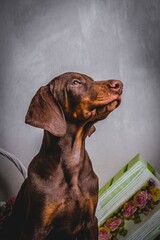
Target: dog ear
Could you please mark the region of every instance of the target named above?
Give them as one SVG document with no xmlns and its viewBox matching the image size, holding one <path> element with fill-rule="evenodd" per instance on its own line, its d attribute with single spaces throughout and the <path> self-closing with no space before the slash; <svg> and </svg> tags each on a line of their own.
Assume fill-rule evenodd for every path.
<svg viewBox="0 0 160 240">
<path fill-rule="evenodd" d="M 36 127 L 41 128 L 48 131 L 52 134 L 58 137 L 59 137 L 63 136 L 66 132 L 66 123 L 63 111 L 61 107 L 56 101 L 51 93 L 50 88 L 49 90 L 49 85 L 41 87 L 33 98 L 30 104 L 25 120 L 26 123 Z"/>
</svg>

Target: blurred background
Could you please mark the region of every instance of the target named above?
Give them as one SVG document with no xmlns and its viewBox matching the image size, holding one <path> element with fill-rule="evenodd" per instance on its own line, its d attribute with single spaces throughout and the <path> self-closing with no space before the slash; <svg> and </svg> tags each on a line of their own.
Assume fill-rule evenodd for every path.
<svg viewBox="0 0 160 240">
<path fill-rule="evenodd" d="M 67 71 L 75 71 L 84 73 L 92 77 L 96 80 L 109 79 L 121 79 L 124 84 L 123 100 L 121 105 L 105 120 L 96 124 L 97 131 L 87 141 L 86 146 L 95 171 L 99 177 L 101 186 L 123 167 L 126 163 L 139 152 L 144 159 L 148 161 L 160 172 L 160 50 L 160 0 L 129 0 L 60 0 L 13 0 L 0 0 L 0 27 L 1 31 L 0 44 L 0 140 L 0 146 L 13 154 L 21 160 L 26 167 L 40 148 L 43 134 L 43 130 L 34 128 L 24 123 L 25 116 L 31 99 L 39 87 L 46 84 L 57 75 Z M 22 176 L 10 162 L 3 157 L 0 157 L 0 198 L 5 199 L 12 194 L 16 194 L 23 180 Z"/>
</svg>

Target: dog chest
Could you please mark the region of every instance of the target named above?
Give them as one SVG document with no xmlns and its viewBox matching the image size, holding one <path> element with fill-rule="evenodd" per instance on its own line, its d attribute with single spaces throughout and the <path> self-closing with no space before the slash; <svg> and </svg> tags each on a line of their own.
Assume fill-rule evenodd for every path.
<svg viewBox="0 0 160 240">
<path fill-rule="evenodd" d="M 47 225 L 52 225 L 53 229 L 56 229 L 56 232 L 64 232 L 69 235 L 74 235 L 80 231 L 85 225 L 88 222 L 92 219 L 94 212 L 94 199 L 90 198 L 86 195 L 87 196 L 73 196 L 72 194 L 67 197 L 58 201 L 55 203 L 50 203 L 46 205 L 44 210 L 43 212 L 43 216 L 44 224 Z"/>
</svg>

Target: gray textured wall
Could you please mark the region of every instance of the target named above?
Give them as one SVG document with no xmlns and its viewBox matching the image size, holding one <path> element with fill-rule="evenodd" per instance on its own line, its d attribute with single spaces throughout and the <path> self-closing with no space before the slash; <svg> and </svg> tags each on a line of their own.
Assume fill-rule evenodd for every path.
<svg viewBox="0 0 160 240">
<path fill-rule="evenodd" d="M 23 162 L 27 166 L 40 147 L 42 135 L 42 130 L 30 127 L 24 124 L 24 119 L 30 100 L 40 86 L 45 84 L 55 76 L 66 71 L 76 71 L 85 73 L 96 79 L 106 79 L 110 78 L 121 79 L 125 85 L 122 105 L 104 121 L 97 124 L 97 131 L 87 142 L 87 148 L 93 162 L 94 168 L 100 178 L 100 185 L 102 185 L 139 151 L 145 159 L 150 161 L 156 169 L 160 171 L 160 149 L 159 145 L 160 139 L 160 55 L 160 0 L 154 0 L 63 0 L 59 1 L 49 0 L 13 0 L 0 0 L 0 7 L 0 103 L 1 108 L 0 115 L 0 146 L 19 157 Z M 17 191 L 22 180 L 15 168 L 4 159 L 0 158 L 0 194 L 6 196 Z"/>
</svg>

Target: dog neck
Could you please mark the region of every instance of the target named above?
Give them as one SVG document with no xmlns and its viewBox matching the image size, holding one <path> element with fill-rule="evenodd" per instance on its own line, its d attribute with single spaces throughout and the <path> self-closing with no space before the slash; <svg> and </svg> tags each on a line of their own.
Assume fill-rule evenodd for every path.
<svg viewBox="0 0 160 240">
<path fill-rule="evenodd" d="M 52 158 L 58 157 L 57 154 L 58 152 L 59 158 L 61 158 L 66 162 L 71 160 L 72 159 L 74 163 L 79 162 L 84 158 L 85 148 L 85 139 L 87 135 L 87 128 L 84 126 L 80 126 L 78 127 L 71 123 L 67 125 L 67 130 L 64 136 L 60 137 L 57 137 L 53 135 L 47 131 L 44 131 L 44 136 L 41 149 L 40 151 L 44 153 L 44 154 L 48 156 L 52 156 Z"/>
<path fill-rule="evenodd" d="M 44 164 L 48 164 L 50 167 L 51 172 L 52 172 L 56 171 L 58 164 L 65 174 L 67 173 L 69 177 L 70 181 L 75 183 L 77 181 L 81 167 L 84 163 L 86 157 L 85 144 L 86 131 L 81 127 L 78 128 L 71 124 L 67 129 L 68 129 L 65 135 L 61 137 L 57 137 L 52 135 L 52 134 L 47 131 L 44 131 L 44 136 L 42 144 L 40 151 L 40 155 L 44 157 L 41 158 L 43 158 L 40 165 L 44 170 Z"/>
<path fill-rule="evenodd" d="M 80 123 L 79 125 L 71 122 L 67 124 L 67 130 L 64 136 L 58 137 L 53 135 L 47 131 L 44 131 L 44 136 L 42 146 L 49 147 L 51 147 L 53 150 L 55 146 L 55 144 L 60 146 L 60 148 L 64 149 L 65 147 L 70 148 L 73 150 L 76 149 L 77 151 L 79 147 L 79 149 L 85 144 L 85 140 L 88 135 L 91 125 L 84 123 L 85 124 Z"/>
</svg>

